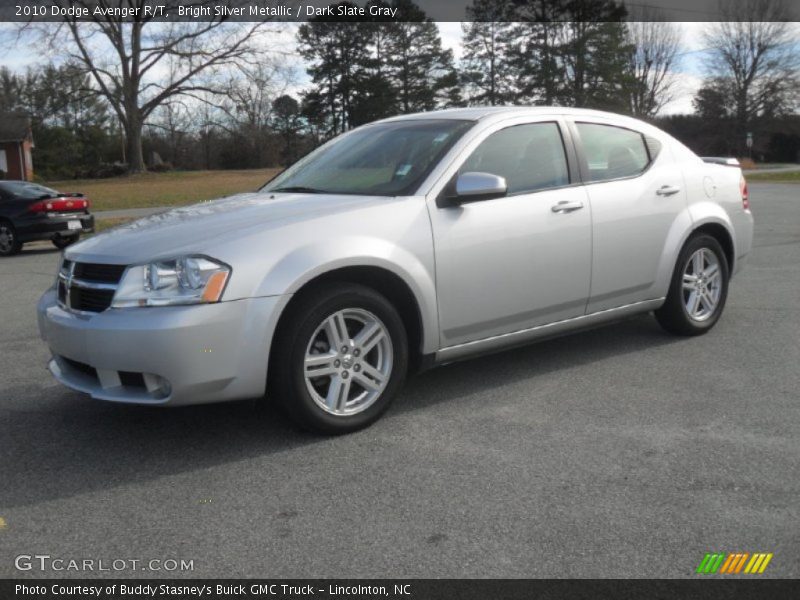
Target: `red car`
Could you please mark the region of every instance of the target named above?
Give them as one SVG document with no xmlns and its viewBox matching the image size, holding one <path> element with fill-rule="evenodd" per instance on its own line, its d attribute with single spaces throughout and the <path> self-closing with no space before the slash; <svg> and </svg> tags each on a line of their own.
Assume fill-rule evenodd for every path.
<svg viewBox="0 0 800 600">
<path fill-rule="evenodd" d="M 82 233 L 92 232 L 94 228 L 94 218 L 89 211 L 90 201 L 81 193 L 63 193 L 41 185 L 24 181 L 2 181 L 0 183 L 0 256 L 9 256 L 18 253 L 24 243 L 39 240 L 50 240 L 57 248 L 62 249 L 77 241 Z"/>
</svg>

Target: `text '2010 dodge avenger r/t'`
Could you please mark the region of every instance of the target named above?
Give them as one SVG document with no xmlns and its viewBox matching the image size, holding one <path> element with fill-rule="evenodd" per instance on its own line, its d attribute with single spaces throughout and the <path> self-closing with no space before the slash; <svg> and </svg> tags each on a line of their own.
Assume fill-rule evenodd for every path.
<svg viewBox="0 0 800 600">
<path fill-rule="evenodd" d="M 53 287 L 42 296 L 38 308 L 40 331 L 52 351 L 51 372 L 61 383 L 99 399 L 155 405 L 176 405 L 262 397 L 275 398 L 300 426 L 327 433 L 351 432 L 376 420 L 396 396 L 408 372 L 649 311 L 666 330 L 681 335 L 700 335 L 713 327 L 724 309 L 730 277 L 743 265 L 752 245 L 753 225 L 745 181 L 735 160 L 700 158 L 666 133 L 639 121 L 607 113 L 561 108 L 487 108 L 451 110 L 393 118 L 366 125 L 333 139 L 282 173 L 259 191 L 177 209 L 125 225 L 66 249 Z"/>
</svg>

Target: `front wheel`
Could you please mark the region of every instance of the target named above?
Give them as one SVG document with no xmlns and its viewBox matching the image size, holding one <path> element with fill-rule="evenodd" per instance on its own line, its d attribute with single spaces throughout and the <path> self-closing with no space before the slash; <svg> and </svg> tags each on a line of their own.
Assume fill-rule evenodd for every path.
<svg viewBox="0 0 800 600">
<path fill-rule="evenodd" d="M 669 291 L 664 305 L 654 313 L 661 326 L 670 333 L 688 336 L 704 334 L 712 328 L 721 316 L 727 298 L 729 278 L 729 266 L 724 252 L 718 241 L 709 235 L 701 234 L 689 239 L 680 254 L 673 275 Z"/>
<path fill-rule="evenodd" d="M 77 242 L 80 236 L 79 233 L 71 236 L 58 236 L 52 239 L 52 242 L 55 247 L 59 249 L 63 249 Z"/>
<path fill-rule="evenodd" d="M 371 424 L 386 410 L 402 386 L 407 371 L 408 357 L 407 337 L 403 322 L 393 305 L 382 295 L 367 287 L 354 284 L 340 283 L 316 290 L 299 299 L 277 334 L 269 371 L 269 393 L 275 395 L 291 418 L 302 427 L 321 433 L 338 434 L 351 432 Z"/>
</svg>

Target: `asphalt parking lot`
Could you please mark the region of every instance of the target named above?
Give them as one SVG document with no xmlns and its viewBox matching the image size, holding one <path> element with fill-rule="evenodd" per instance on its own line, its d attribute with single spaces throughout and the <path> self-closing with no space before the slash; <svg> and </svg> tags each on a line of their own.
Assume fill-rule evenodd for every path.
<svg viewBox="0 0 800 600">
<path fill-rule="evenodd" d="M 757 221 L 755 247 L 748 266 L 733 281 L 725 315 L 711 334 L 693 339 L 670 338 L 649 316 L 525 348 L 443 367 L 414 378 L 389 413 L 372 428 L 347 437 L 325 438 L 295 432 L 277 412 L 245 403 L 166 410 L 121 406 L 91 400 L 54 383 L 43 367 L 49 355 L 36 330 L 35 302 L 54 277 L 58 253 L 42 243 L 0 263 L 0 577 L 85 576 L 93 573 L 16 571 L 14 556 L 39 553 L 69 559 L 191 559 L 195 570 L 182 573 L 124 570 L 119 576 L 270 577 L 690 577 L 706 552 L 772 552 L 775 556 L 763 577 L 800 577 L 800 190 L 800 186 L 751 184 L 751 200 Z"/>
</svg>

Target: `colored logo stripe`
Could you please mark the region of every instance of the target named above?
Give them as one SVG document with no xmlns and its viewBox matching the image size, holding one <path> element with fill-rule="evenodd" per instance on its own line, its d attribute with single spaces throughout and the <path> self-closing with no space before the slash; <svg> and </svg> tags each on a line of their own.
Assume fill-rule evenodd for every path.
<svg viewBox="0 0 800 600">
<path fill-rule="evenodd" d="M 759 554 L 754 554 L 744 571 L 746 573 L 763 573 L 773 556 L 772 553 L 765 554 L 761 553 Z"/>
<path fill-rule="evenodd" d="M 697 569 L 696 573 L 716 573 L 725 557 L 725 554 L 719 553 L 707 553 Z"/>
<path fill-rule="evenodd" d="M 760 574 L 764 572 L 767 566 L 773 557 L 773 553 L 755 553 L 751 555 L 750 553 L 706 553 L 697 568 L 695 573 L 708 574 L 738 574 L 742 573 L 749 574 Z"/>
</svg>

